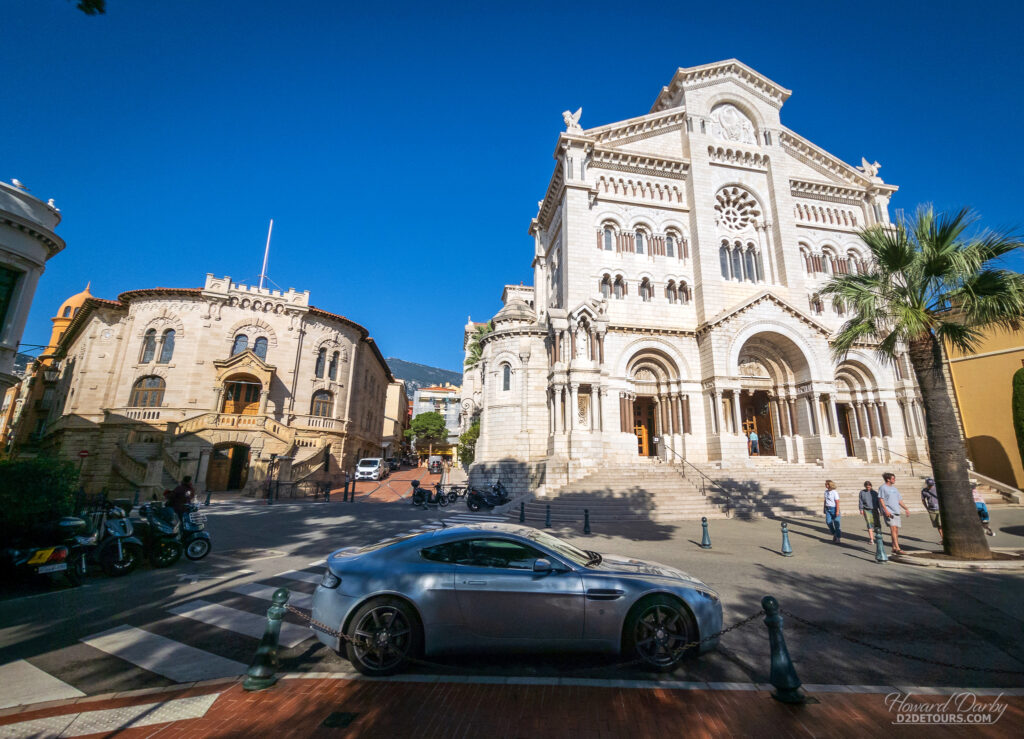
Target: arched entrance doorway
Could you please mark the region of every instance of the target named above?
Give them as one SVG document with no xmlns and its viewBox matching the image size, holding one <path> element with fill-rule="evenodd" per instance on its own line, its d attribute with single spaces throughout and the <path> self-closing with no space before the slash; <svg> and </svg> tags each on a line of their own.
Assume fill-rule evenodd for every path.
<svg viewBox="0 0 1024 739">
<path fill-rule="evenodd" d="M 751 456 L 791 456 L 785 445 L 793 436 L 812 436 L 820 434 L 819 422 L 812 392 L 810 366 L 802 350 L 787 336 L 774 332 L 763 332 L 748 338 L 739 351 L 736 372 L 741 389 L 733 391 L 725 416 L 724 428 L 742 436 L 744 445 Z M 756 437 L 757 445 L 750 443 Z"/>
<path fill-rule="evenodd" d="M 637 455 L 643 457 L 656 457 L 663 450 L 671 447 L 671 440 L 677 435 L 681 435 L 689 425 L 688 399 L 680 392 L 678 368 L 671 358 L 656 350 L 646 350 L 636 355 L 627 366 L 627 371 L 633 387 L 633 398 L 629 420 L 631 426 L 622 430 L 631 430 L 637 439 Z M 678 455 L 682 449 L 673 449 Z"/>
<path fill-rule="evenodd" d="M 258 415 L 262 390 L 262 384 L 256 377 L 246 374 L 236 374 L 226 379 L 224 387 L 224 406 L 223 413 L 243 415 Z"/>
<path fill-rule="evenodd" d="M 836 371 L 836 383 L 835 405 L 839 433 L 843 438 L 847 456 L 869 459 L 868 441 L 888 435 L 888 423 L 886 405 L 876 401 L 877 385 L 874 375 L 868 368 L 859 362 L 848 359 L 840 364 Z"/>
<path fill-rule="evenodd" d="M 206 480 L 206 488 L 214 492 L 244 489 L 248 477 L 249 457 L 250 449 L 248 445 L 237 443 L 216 444 L 210 457 Z"/>
</svg>

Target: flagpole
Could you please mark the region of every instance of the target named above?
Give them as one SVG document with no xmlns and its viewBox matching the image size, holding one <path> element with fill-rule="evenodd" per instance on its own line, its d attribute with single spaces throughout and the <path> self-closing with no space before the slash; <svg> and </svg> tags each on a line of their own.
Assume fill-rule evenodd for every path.
<svg viewBox="0 0 1024 739">
<path fill-rule="evenodd" d="M 268 233 L 263 263 L 260 275 L 259 288 L 263 288 L 267 265 L 273 224 L 273 219 L 271 219 L 269 224 Z"/>
</svg>

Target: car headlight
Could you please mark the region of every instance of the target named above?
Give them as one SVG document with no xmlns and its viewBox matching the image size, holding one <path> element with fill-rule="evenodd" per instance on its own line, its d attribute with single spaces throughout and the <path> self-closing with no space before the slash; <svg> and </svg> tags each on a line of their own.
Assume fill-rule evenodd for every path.
<svg viewBox="0 0 1024 739">
<path fill-rule="evenodd" d="M 321 586 L 330 589 L 336 589 L 341 583 L 341 579 L 332 573 L 330 569 L 328 568 L 325 570 L 320 583 Z"/>
<path fill-rule="evenodd" d="M 697 590 L 696 592 L 700 595 L 709 600 L 713 602 L 719 602 L 719 596 L 715 592 L 708 590 Z"/>
</svg>

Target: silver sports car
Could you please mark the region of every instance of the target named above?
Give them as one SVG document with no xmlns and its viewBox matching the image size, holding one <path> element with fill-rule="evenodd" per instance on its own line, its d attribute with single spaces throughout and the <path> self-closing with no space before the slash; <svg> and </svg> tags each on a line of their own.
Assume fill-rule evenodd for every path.
<svg viewBox="0 0 1024 739">
<path fill-rule="evenodd" d="M 483 522 L 393 538 L 370 546 L 337 550 L 328 557 L 326 569 L 314 596 L 312 619 L 346 635 L 345 640 L 317 631 L 320 641 L 345 655 L 362 674 L 381 676 L 398 672 L 409 658 L 454 652 L 500 650 L 610 652 L 641 660 L 657 671 L 673 670 L 695 648 L 683 646 L 722 629 L 722 609 L 718 594 L 698 580 L 678 570 L 660 564 L 582 550 L 542 531 L 519 525 Z M 716 646 L 717 638 L 700 644 L 701 652 Z"/>
</svg>

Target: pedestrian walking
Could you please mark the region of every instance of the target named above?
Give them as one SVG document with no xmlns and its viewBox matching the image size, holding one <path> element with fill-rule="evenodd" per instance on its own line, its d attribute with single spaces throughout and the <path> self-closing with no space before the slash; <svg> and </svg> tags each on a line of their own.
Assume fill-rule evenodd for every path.
<svg viewBox="0 0 1024 739">
<path fill-rule="evenodd" d="M 880 511 L 890 529 L 892 540 L 892 553 L 897 554 L 904 553 L 900 546 L 898 536 L 901 523 L 900 507 L 909 517 L 910 513 L 902 499 L 901 495 L 895 485 L 895 474 L 886 471 L 883 475 L 884 484 L 879 488 L 878 494 Z"/>
<path fill-rule="evenodd" d="M 936 484 L 934 478 L 926 478 L 925 482 L 925 486 L 921 491 L 922 502 L 934 528 L 938 530 L 941 545 L 943 537 Z"/>
<path fill-rule="evenodd" d="M 748 438 L 748 456 L 759 456 L 759 439 L 756 431 L 752 429 L 749 433 Z"/>
<path fill-rule="evenodd" d="M 978 484 L 972 481 L 971 486 L 973 499 L 982 525 L 988 536 L 995 536 L 990 524 L 990 517 L 986 502 L 978 489 Z"/>
<path fill-rule="evenodd" d="M 839 495 L 835 483 L 831 480 L 826 480 L 825 484 L 824 499 L 824 510 L 827 526 L 833 537 L 833 543 L 841 544 L 840 514 L 839 507 Z"/>
<path fill-rule="evenodd" d="M 880 529 L 878 493 L 873 488 L 871 481 L 865 481 L 863 489 L 859 493 L 858 509 L 865 521 L 867 529 L 870 544 L 874 545 L 875 530 Z"/>
</svg>

